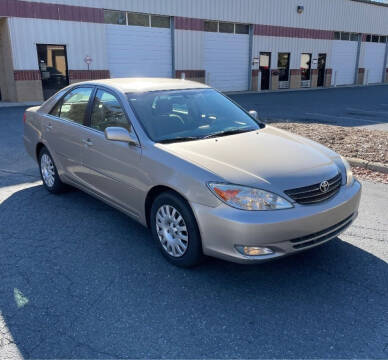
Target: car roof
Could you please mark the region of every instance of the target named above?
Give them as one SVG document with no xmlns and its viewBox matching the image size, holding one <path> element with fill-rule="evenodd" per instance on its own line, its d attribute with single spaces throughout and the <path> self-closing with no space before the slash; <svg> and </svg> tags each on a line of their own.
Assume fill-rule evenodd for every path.
<svg viewBox="0 0 388 360">
<path fill-rule="evenodd" d="M 117 89 L 125 93 L 136 92 L 144 92 L 166 90 L 180 90 L 189 89 L 210 88 L 207 85 L 197 82 L 179 79 L 159 78 L 111 78 L 113 79 L 108 79 L 89 81 L 83 83 L 86 84 L 90 84 L 106 86 Z"/>
</svg>

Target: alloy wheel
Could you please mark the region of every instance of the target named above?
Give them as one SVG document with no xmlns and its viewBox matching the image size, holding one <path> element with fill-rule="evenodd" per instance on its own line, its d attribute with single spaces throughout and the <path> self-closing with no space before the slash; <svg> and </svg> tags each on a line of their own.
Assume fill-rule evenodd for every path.
<svg viewBox="0 0 388 360">
<path fill-rule="evenodd" d="M 41 158 L 40 164 L 41 166 L 41 172 L 43 180 L 47 186 L 51 188 L 54 185 L 55 181 L 55 174 L 54 165 L 51 159 L 48 155 L 44 153 Z"/>
<path fill-rule="evenodd" d="M 178 258 L 183 256 L 186 252 L 188 248 L 188 231 L 183 217 L 177 209 L 170 205 L 163 205 L 158 210 L 156 214 L 156 228 L 159 239 L 163 248 L 170 256 Z"/>
</svg>

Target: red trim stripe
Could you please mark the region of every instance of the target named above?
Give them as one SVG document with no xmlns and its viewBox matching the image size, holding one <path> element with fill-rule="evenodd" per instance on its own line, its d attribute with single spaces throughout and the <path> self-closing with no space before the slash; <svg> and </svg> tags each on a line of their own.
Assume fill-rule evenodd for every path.
<svg viewBox="0 0 388 360">
<path fill-rule="evenodd" d="M 97 8 L 47 3 L 23 1 L 24 0 L 0 0 L 0 16 L 46 19 L 55 20 L 76 21 L 81 22 L 104 23 L 104 14 L 103 9 Z"/>
<path fill-rule="evenodd" d="M 182 73 L 184 73 L 186 78 L 204 78 L 205 76 L 205 70 L 176 70 L 176 78 L 181 78 Z"/>
<path fill-rule="evenodd" d="M 313 29 L 301 28 L 287 27 L 268 25 L 254 25 L 254 35 L 281 37 L 303 38 L 320 39 L 325 39 L 330 40 L 334 39 L 334 33 L 333 31 Z"/>
<path fill-rule="evenodd" d="M 69 70 L 69 80 L 93 80 L 110 78 L 110 74 L 109 70 Z M 37 80 L 41 80 L 41 74 L 39 70 L 14 70 L 14 81 Z"/>
<path fill-rule="evenodd" d="M 179 17 L 175 17 L 175 28 L 179 30 L 186 30 L 203 31 L 204 29 L 204 20 L 196 18 Z"/>
<path fill-rule="evenodd" d="M 259 71 L 261 70 L 257 69 L 253 69 L 252 72 L 252 77 L 258 77 L 259 75 Z"/>
<path fill-rule="evenodd" d="M 15 81 L 32 80 L 41 80 L 41 75 L 39 70 L 15 70 L 14 73 L 14 79 Z"/>
<path fill-rule="evenodd" d="M 110 74 L 109 70 L 69 70 L 69 79 L 72 80 L 92 80 L 105 79 L 110 78 Z"/>
<path fill-rule="evenodd" d="M 301 70 L 299 69 L 290 69 L 290 75 L 299 75 L 301 74 Z"/>
</svg>

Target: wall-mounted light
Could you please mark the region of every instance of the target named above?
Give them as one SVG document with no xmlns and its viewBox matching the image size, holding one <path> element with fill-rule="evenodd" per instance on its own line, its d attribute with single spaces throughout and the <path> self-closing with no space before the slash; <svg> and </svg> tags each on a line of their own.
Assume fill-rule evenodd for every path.
<svg viewBox="0 0 388 360">
<path fill-rule="evenodd" d="M 297 10 L 298 14 L 302 14 L 304 11 L 304 6 L 299 5 L 298 7 L 297 5 Z"/>
</svg>

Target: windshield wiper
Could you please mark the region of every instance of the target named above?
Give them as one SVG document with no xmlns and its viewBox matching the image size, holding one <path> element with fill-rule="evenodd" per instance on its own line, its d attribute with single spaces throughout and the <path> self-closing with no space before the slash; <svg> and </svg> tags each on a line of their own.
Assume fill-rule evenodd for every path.
<svg viewBox="0 0 388 360">
<path fill-rule="evenodd" d="M 202 137 L 199 137 L 189 136 L 187 137 L 180 137 L 168 139 L 163 139 L 158 141 L 159 143 L 168 144 L 166 143 L 182 142 L 196 140 L 202 139 Z"/>
<path fill-rule="evenodd" d="M 241 129 L 234 129 L 226 130 L 218 132 L 208 135 L 202 138 L 205 139 L 217 137 L 232 135 L 242 133 L 248 132 L 256 130 L 257 129 L 252 128 L 246 129 L 247 128 L 243 129 L 239 128 Z"/>
</svg>

